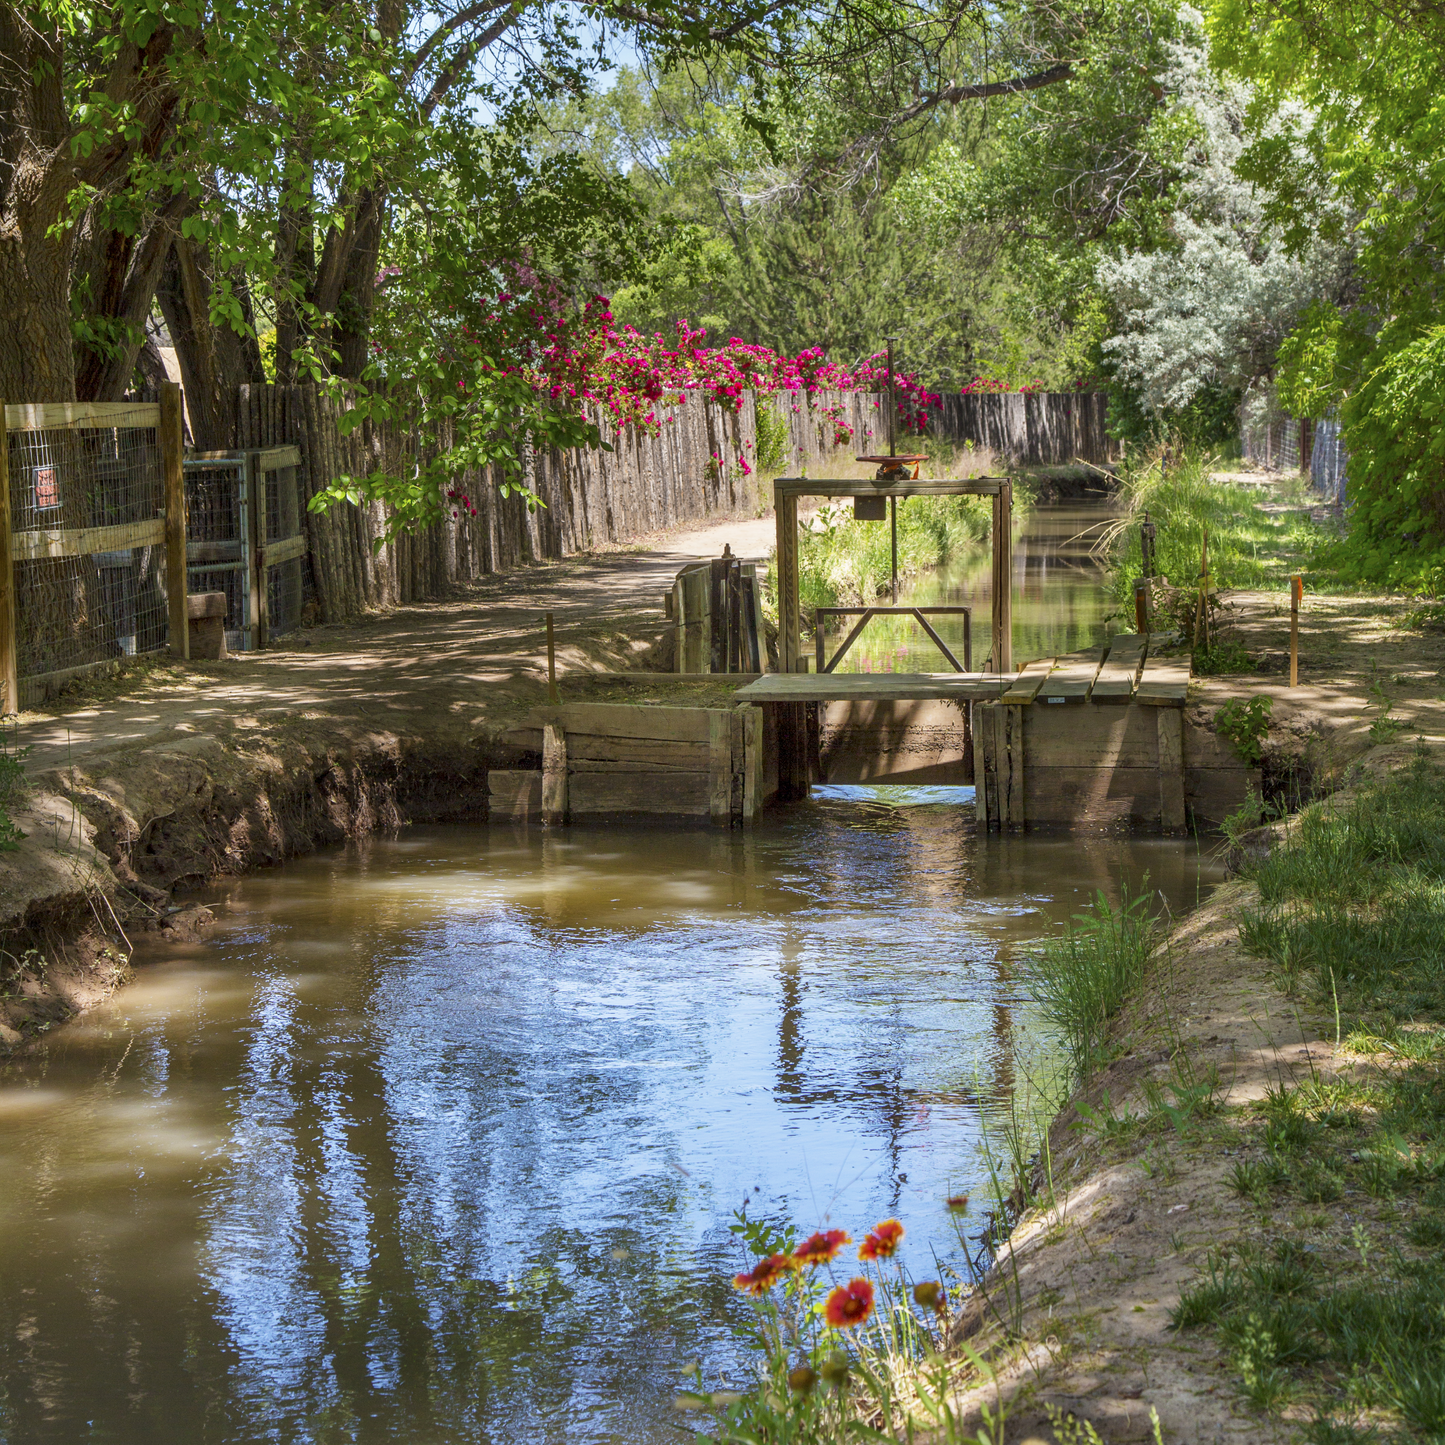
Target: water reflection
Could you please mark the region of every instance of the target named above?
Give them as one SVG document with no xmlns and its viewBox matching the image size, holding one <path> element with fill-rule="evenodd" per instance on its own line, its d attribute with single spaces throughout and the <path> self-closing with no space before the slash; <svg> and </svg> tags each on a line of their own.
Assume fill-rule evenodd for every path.
<svg viewBox="0 0 1445 1445">
<path fill-rule="evenodd" d="M 829 1217 L 854 1229 L 896 1211 L 921 1267 L 952 1238 L 944 1197 L 979 1186 L 978 1107 L 1011 1086 L 1015 950 L 1098 888 L 1147 869 L 1179 909 L 1203 886 L 1188 851 L 1166 840 L 976 839 L 967 806 L 878 792 L 822 799 L 748 835 L 642 827 L 527 835 L 508 829 L 428 829 L 242 881 L 222 896 L 229 922 L 213 942 L 158 954 L 113 1006 L 58 1036 L 43 1059 L 9 1066 L 0 1080 L 0 1439 L 7 1441 L 654 1441 L 678 1438 L 669 1400 L 684 1361 L 734 1371 L 731 1213 L 740 1203 L 811 1227 Z"/>
<path fill-rule="evenodd" d="M 1112 502 L 1041 505 L 1027 513 L 1017 531 L 1014 549 L 1013 645 L 1015 662 L 1079 650 L 1101 641 L 1120 606 L 1106 589 L 1102 568 L 1091 550 L 1100 523 L 1117 514 Z M 900 605 L 971 605 L 974 667 L 982 668 L 990 648 L 990 559 L 985 546 L 915 581 L 900 597 Z M 925 672 L 950 670 L 950 665 L 918 625 L 909 619 L 874 618 L 835 670 L 846 672 Z M 929 619 L 956 656 L 963 661 L 964 620 L 944 616 Z M 829 635 L 828 656 L 832 655 L 844 633 Z"/>
</svg>

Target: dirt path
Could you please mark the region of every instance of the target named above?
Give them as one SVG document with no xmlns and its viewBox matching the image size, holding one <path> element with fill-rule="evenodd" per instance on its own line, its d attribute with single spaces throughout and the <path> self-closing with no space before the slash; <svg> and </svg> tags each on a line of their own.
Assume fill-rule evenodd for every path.
<svg viewBox="0 0 1445 1445">
<path fill-rule="evenodd" d="M 765 558 L 773 539 L 772 517 L 733 519 L 711 526 L 643 540 L 632 548 L 499 574 L 474 585 L 458 600 L 416 604 L 354 623 L 315 627 L 289 636 L 266 652 L 241 654 L 223 663 L 166 664 L 147 676 L 98 683 L 72 704 L 21 717 L 18 742 L 31 748 L 27 766 L 33 775 L 81 761 L 96 750 L 145 743 L 178 733 L 205 731 L 219 724 L 253 727 L 276 717 L 349 716 L 393 728 L 411 727 L 437 712 L 502 699 L 545 675 L 545 611 L 554 612 L 561 668 L 631 665 L 662 623 L 662 599 L 676 571 L 689 560 L 720 555 L 725 544 L 743 558 Z"/>
</svg>

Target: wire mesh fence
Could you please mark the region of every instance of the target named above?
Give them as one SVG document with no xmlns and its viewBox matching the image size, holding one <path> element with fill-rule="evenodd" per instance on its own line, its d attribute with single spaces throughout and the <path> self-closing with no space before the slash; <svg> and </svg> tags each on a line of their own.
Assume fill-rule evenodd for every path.
<svg viewBox="0 0 1445 1445">
<path fill-rule="evenodd" d="M 136 405 L 130 415 L 112 408 L 117 424 L 17 427 L 7 433 L 16 629 L 16 671 L 20 678 L 33 679 L 165 648 L 170 638 L 165 563 L 164 480 L 155 406 Z"/>
<path fill-rule="evenodd" d="M 291 446 L 207 454 L 187 459 L 184 465 L 188 516 L 187 569 L 189 592 L 225 593 L 227 608 L 224 623 L 228 650 L 239 651 L 266 646 L 271 639 L 301 625 L 309 592 L 309 563 L 301 500 L 299 451 Z"/>
<path fill-rule="evenodd" d="M 228 649 L 244 650 L 252 646 L 250 608 L 250 546 L 247 466 L 243 455 L 225 455 L 186 459 L 184 467 L 187 514 L 187 590 L 191 593 L 224 593 L 228 602 L 224 622 Z"/>
</svg>

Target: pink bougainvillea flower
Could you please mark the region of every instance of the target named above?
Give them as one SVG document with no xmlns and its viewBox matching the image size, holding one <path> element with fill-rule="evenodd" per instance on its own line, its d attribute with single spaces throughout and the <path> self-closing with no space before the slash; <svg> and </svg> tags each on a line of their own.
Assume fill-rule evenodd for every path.
<svg viewBox="0 0 1445 1445">
<path fill-rule="evenodd" d="M 830 1292 L 825 1303 L 825 1316 L 828 1324 L 836 1328 L 851 1328 L 862 1324 L 873 1310 L 874 1288 L 870 1281 L 862 1277 L 853 1279 L 845 1286 L 837 1286 Z"/>
<path fill-rule="evenodd" d="M 794 1266 L 793 1257 L 781 1252 L 759 1260 L 752 1270 L 736 1276 L 734 1282 L 735 1287 L 755 1296 L 763 1295 Z"/>
<path fill-rule="evenodd" d="M 888 1219 L 876 1225 L 865 1239 L 859 1250 L 859 1259 L 864 1260 L 877 1260 L 891 1257 L 895 1252 L 905 1232 L 901 1223 L 896 1219 Z"/>
<path fill-rule="evenodd" d="M 843 1230 L 836 1229 L 817 1232 L 802 1243 L 794 1252 L 793 1257 L 798 1264 L 814 1267 L 830 1262 L 843 1245 L 851 1242 L 850 1236 Z"/>
</svg>

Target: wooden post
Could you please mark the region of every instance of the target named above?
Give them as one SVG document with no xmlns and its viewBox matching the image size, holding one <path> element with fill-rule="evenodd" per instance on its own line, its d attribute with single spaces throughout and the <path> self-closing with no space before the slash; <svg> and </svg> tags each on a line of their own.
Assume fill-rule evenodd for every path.
<svg viewBox="0 0 1445 1445">
<path fill-rule="evenodd" d="M 1186 823 L 1182 747 L 1183 707 L 1164 707 L 1154 709 L 1156 713 L 1161 830 L 1167 833 L 1183 831 Z"/>
<path fill-rule="evenodd" d="M 993 672 L 1008 673 L 1013 672 L 1011 639 L 1012 621 L 1011 595 L 1012 587 L 1012 482 L 1005 478 L 992 503 L 992 649 Z"/>
<path fill-rule="evenodd" d="M 730 710 L 710 709 L 708 713 L 709 731 L 709 816 L 713 825 L 727 827 L 731 825 L 732 744 L 731 729 L 732 722 Z"/>
<path fill-rule="evenodd" d="M 744 779 L 743 788 L 742 819 L 745 826 L 751 825 L 761 810 L 764 784 L 764 764 L 763 745 L 764 733 L 762 709 L 754 706 L 746 709 L 743 716 Z"/>
<path fill-rule="evenodd" d="M 190 659 L 187 612 L 186 519 L 183 461 L 184 457 L 182 392 L 179 383 L 162 382 L 159 391 L 159 430 L 163 471 L 166 538 L 166 569 L 169 621 L 169 645 L 172 657 Z"/>
<path fill-rule="evenodd" d="M 256 649 L 265 649 L 269 644 L 269 589 L 268 584 L 267 547 L 270 541 L 267 525 L 267 474 L 259 464 L 259 458 L 252 454 L 251 463 L 254 532 L 254 582 L 256 602 Z"/>
<path fill-rule="evenodd" d="M 779 671 L 785 673 L 795 673 L 801 653 L 800 635 L 799 566 L 797 529 L 798 507 L 796 495 L 775 489 L 777 594 L 779 614 Z"/>
<path fill-rule="evenodd" d="M 568 799 L 567 747 L 562 723 L 544 723 L 543 732 L 542 821 L 544 825 L 555 826 L 567 822 Z"/>
<path fill-rule="evenodd" d="M 8 465 L 8 437 L 4 403 L 0 400 L 0 713 L 19 713 L 16 597 L 14 579 L 11 500 Z"/>
<path fill-rule="evenodd" d="M 1290 669 L 1290 687 L 1298 686 L 1298 636 L 1299 610 L 1302 599 L 1303 585 L 1302 575 L 1296 574 L 1291 577 Z"/>
<path fill-rule="evenodd" d="M 1150 631 L 1148 598 L 1149 592 L 1149 578 L 1141 577 L 1134 581 L 1134 596 L 1136 620 L 1136 632 L 1142 636 Z"/>
<path fill-rule="evenodd" d="M 986 773 L 983 736 L 989 725 L 989 719 L 983 702 L 967 702 L 962 705 L 970 711 L 972 751 L 977 825 L 985 829 L 988 823 Z"/>
<path fill-rule="evenodd" d="M 1024 745 L 1025 707 L 999 704 L 999 709 L 1004 718 L 1006 734 L 1007 777 L 1005 786 L 1005 768 L 1000 764 L 1000 794 L 1005 801 L 1001 807 L 1004 825 L 1013 830 L 1022 831 L 1027 827 L 1024 796 L 1025 780 L 1025 750 Z"/>
<path fill-rule="evenodd" d="M 672 591 L 672 610 L 675 629 L 675 673 L 685 673 L 686 615 L 685 592 L 681 578 L 674 580 Z"/>
</svg>

